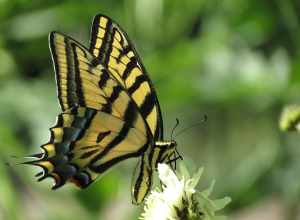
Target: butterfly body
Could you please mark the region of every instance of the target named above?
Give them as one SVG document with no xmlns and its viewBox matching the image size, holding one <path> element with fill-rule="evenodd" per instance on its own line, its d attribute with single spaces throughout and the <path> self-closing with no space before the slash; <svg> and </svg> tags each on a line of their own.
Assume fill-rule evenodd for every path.
<svg viewBox="0 0 300 220">
<path fill-rule="evenodd" d="M 72 38 L 58 32 L 52 32 L 49 36 L 50 47 L 56 75 L 58 97 L 62 112 L 58 115 L 56 124 L 50 130 L 50 140 L 42 146 L 43 154 L 35 160 L 24 163 L 43 167 L 43 173 L 38 175 L 40 181 L 51 176 L 55 181 L 53 189 L 59 188 L 67 182 L 71 182 L 82 188 L 86 187 L 116 164 L 129 158 L 140 157 L 140 163 L 136 170 L 138 174 L 133 187 L 133 202 L 139 204 L 150 190 L 152 181 L 152 174 L 159 162 L 168 162 L 175 153 L 176 141 L 163 141 L 163 126 L 160 108 L 153 86 L 133 46 L 130 42 L 125 32 L 113 21 L 109 17 L 102 15 L 97 15 L 94 19 L 92 26 L 90 48 L 88 49 Z"/>
</svg>

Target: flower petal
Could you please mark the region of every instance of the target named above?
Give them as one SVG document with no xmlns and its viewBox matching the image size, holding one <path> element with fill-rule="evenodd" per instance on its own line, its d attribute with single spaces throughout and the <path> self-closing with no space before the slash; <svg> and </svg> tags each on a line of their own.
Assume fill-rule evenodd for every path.
<svg viewBox="0 0 300 220">
<path fill-rule="evenodd" d="M 161 180 L 164 185 L 172 187 L 176 187 L 180 183 L 177 177 L 174 172 L 170 169 L 168 165 L 159 163 L 158 166 L 159 179 Z"/>
</svg>

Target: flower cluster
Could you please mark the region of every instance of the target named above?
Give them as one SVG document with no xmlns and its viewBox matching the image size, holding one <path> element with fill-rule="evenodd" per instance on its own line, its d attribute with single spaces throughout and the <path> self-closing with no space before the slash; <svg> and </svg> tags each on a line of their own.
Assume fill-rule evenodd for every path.
<svg viewBox="0 0 300 220">
<path fill-rule="evenodd" d="M 200 168 L 196 174 L 191 178 L 186 169 L 182 165 L 181 170 L 182 177 L 178 178 L 172 170 L 165 164 L 159 164 L 158 167 L 159 178 L 162 184 L 162 189 L 155 188 L 146 199 L 144 211 L 140 219 L 147 220 L 213 220 L 225 219 L 221 216 L 216 216 L 215 212 L 225 207 L 230 202 L 230 198 L 226 197 L 218 200 L 211 200 L 209 197 L 213 189 L 213 184 L 207 189 L 198 193 L 195 188 L 198 183 L 203 172 L 203 168 Z"/>
</svg>

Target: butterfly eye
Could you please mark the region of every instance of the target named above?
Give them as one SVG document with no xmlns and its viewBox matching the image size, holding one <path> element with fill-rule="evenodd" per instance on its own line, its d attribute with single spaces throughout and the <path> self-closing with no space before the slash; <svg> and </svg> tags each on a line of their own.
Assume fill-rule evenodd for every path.
<svg viewBox="0 0 300 220">
<path fill-rule="evenodd" d="M 170 148 L 171 146 L 172 148 L 177 146 L 177 142 L 174 140 L 172 140 L 170 144 Z"/>
</svg>

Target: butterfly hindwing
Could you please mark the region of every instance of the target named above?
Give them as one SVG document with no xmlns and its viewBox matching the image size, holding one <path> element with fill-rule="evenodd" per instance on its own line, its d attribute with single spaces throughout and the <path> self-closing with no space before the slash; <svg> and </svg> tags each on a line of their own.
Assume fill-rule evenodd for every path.
<svg viewBox="0 0 300 220">
<path fill-rule="evenodd" d="M 139 156 L 144 152 L 148 145 L 146 136 L 140 131 L 134 127 L 130 127 L 126 135 L 126 138 L 117 144 L 110 146 L 113 141 L 120 135 L 127 123 L 107 113 L 84 107 L 77 107 L 66 113 L 62 113 L 58 116 L 56 125 L 50 129 L 51 133 L 50 140 L 47 144 L 43 145 L 44 155 L 41 159 L 36 160 L 28 163 L 42 167 L 44 170 L 44 175 L 39 179 L 41 180 L 47 177 L 53 177 L 55 180 L 54 188 L 61 186 L 67 181 L 74 182 L 81 187 L 85 187 L 116 163 L 128 158 Z"/>
<path fill-rule="evenodd" d="M 147 152 L 143 155 L 137 165 L 136 169 L 134 170 L 132 182 L 132 200 L 134 204 L 140 204 L 144 199 L 149 192 L 152 186 L 153 180 L 153 171 L 154 173 L 159 162 L 162 163 L 166 162 L 168 158 L 167 159 L 166 155 L 169 155 L 169 151 L 165 148 L 153 147 L 153 145 L 151 149 L 150 147 Z"/>
<path fill-rule="evenodd" d="M 163 126 L 160 108 L 156 95 L 151 82 L 141 61 L 134 47 L 127 36 L 127 34 L 121 29 L 119 25 L 107 16 L 99 14 L 95 16 L 92 27 L 91 34 L 90 51 L 98 60 L 101 63 L 107 68 L 116 79 L 127 91 L 138 107 L 141 114 L 145 119 L 150 129 L 152 134 L 155 139 L 161 139 L 163 135 Z"/>
<path fill-rule="evenodd" d="M 133 204 L 139 204 L 143 201 L 145 197 L 149 192 L 151 188 L 152 184 L 153 172 L 153 168 L 150 164 L 146 154 L 144 154 L 139 161 L 135 169 L 133 174 L 132 185 L 132 200 Z"/>
</svg>

